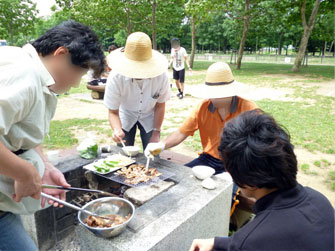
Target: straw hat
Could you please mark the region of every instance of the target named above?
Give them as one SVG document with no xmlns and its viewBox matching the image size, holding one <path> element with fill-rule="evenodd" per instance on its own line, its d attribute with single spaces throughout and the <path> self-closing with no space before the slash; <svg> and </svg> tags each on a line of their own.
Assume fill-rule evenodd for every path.
<svg viewBox="0 0 335 251">
<path fill-rule="evenodd" d="M 191 95 L 197 97 L 205 99 L 223 98 L 235 96 L 242 96 L 242 97 L 246 95 L 248 90 L 247 86 L 234 80 L 234 77 L 230 68 L 228 64 L 221 62 L 216 62 L 211 65 L 207 70 L 205 84 L 200 84 L 191 91 Z"/>
<path fill-rule="evenodd" d="M 153 50 L 150 38 L 148 35 L 142 32 L 136 32 L 129 35 L 126 42 L 125 48 L 122 48 L 115 50 L 109 54 L 108 59 L 108 64 L 111 69 L 116 72 L 127 77 L 134 78 L 150 78 L 158 76 L 167 71 L 168 65 L 167 59 L 162 54 L 157 51 Z"/>
</svg>

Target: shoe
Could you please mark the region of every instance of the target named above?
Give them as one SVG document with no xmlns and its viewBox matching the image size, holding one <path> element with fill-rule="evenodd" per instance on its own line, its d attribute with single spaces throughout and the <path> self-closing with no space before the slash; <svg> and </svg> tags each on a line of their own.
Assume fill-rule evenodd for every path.
<svg viewBox="0 0 335 251">
<path fill-rule="evenodd" d="M 176 95 L 179 99 L 180 95 L 181 95 L 183 94 L 179 93 Z"/>
<path fill-rule="evenodd" d="M 181 94 L 177 97 L 180 99 L 183 99 L 184 95 L 183 97 L 183 94 Z"/>
</svg>

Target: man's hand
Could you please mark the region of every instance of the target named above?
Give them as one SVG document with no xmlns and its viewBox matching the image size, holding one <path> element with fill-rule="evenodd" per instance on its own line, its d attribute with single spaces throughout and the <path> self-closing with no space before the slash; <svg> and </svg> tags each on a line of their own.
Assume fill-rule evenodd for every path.
<svg viewBox="0 0 335 251">
<path fill-rule="evenodd" d="M 20 202 L 23 197 L 31 197 L 35 199 L 40 199 L 41 187 L 42 182 L 38 172 L 34 166 L 27 162 L 28 165 L 26 169 L 28 171 L 24 180 L 15 180 L 14 183 L 15 194 L 13 196 L 13 200 L 16 202 Z"/>
<path fill-rule="evenodd" d="M 54 167 L 51 163 L 47 162 L 45 164 L 45 170 L 44 174 L 42 178 L 42 183 L 45 184 L 52 185 L 56 185 L 66 187 L 70 187 L 70 186 L 66 181 L 64 176 L 61 171 Z M 65 201 L 66 197 L 65 191 L 64 190 L 52 189 L 42 189 L 42 191 L 50 195 Z M 53 204 L 54 207 L 56 207 L 60 204 L 49 199 L 48 202 L 49 204 Z M 41 203 L 42 207 L 43 208 L 44 208 L 46 200 L 47 199 L 43 198 Z M 60 205 L 61 208 L 64 205 Z"/>
<path fill-rule="evenodd" d="M 114 129 L 113 132 L 112 136 L 113 140 L 117 143 L 121 143 L 121 139 L 122 141 L 125 136 L 125 134 L 122 129 Z"/>
<path fill-rule="evenodd" d="M 160 142 L 156 143 L 149 143 L 146 148 L 144 152 L 144 154 L 147 158 L 151 156 L 155 156 L 159 154 L 163 151 L 164 151 L 165 147 L 165 144 L 163 142 Z"/>
<path fill-rule="evenodd" d="M 194 239 L 190 249 L 188 250 L 191 251 L 212 251 L 214 247 L 214 239 Z"/>
</svg>

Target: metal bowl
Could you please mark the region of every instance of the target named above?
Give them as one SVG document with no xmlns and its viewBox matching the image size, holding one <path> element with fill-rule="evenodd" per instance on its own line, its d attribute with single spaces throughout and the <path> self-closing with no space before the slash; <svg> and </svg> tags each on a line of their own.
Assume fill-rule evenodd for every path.
<svg viewBox="0 0 335 251">
<path fill-rule="evenodd" d="M 82 208 L 97 214 L 102 215 L 115 214 L 120 216 L 125 217 L 131 214 L 130 218 L 122 224 L 113 227 L 105 228 L 99 228 L 91 227 L 84 223 L 84 221 L 89 215 L 85 213 L 81 212 L 78 213 L 78 218 L 80 223 L 97 236 L 105 238 L 109 238 L 121 234 L 125 229 L 128 224 L 132 219 L 135 213 L 135 208 L 133 204 L 129 201 L 125 199 L 121 198 L 111 197 L 106 197 L 104 198 L 96 199 L 86 204 L 86 205 Z"/>
</svg>

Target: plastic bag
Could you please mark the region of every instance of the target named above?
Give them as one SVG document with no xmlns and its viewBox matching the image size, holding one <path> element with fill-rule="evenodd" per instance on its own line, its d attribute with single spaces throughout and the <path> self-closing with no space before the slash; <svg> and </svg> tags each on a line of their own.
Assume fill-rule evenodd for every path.
<svg viewBox="0 0 335 251">
<path fill-rule="evenodd" d="M 88 138 L 83 141 L 77 148 L 77 150 L 82 158 L 88 159 L 92 159 L 97 157 L 98 153 L 98 147 L 97 143 L 96 143 L 93 135 L 89 134 L 88 133 Z"/>
</svg>

